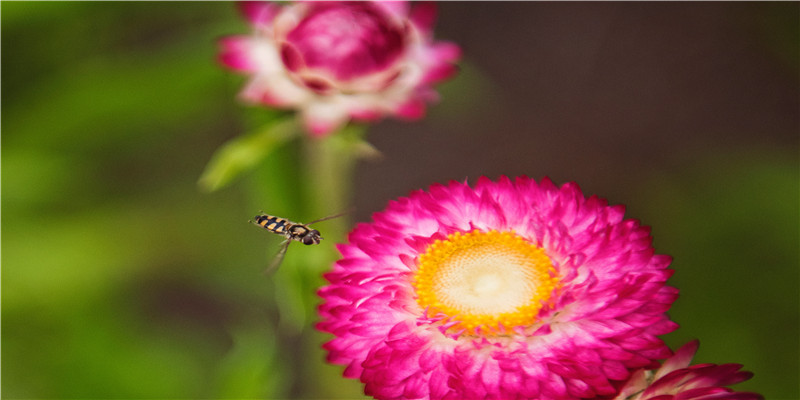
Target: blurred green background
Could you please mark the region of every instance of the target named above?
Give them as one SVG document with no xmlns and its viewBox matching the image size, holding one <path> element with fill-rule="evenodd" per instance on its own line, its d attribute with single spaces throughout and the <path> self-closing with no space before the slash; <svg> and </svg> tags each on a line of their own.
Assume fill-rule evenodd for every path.
<svg viewBox="0 0 800 400">
<path fill-rule="evenodd" d="M 249 30 L 230 3 L 2 2 L 2 397 L 10 398 L 357 398 L 361 392 L 360 383 L 339 378 L 342 368 L 325 365 L 318 346 L 326 337 L 313 330 L 314 291 L 322 281 L 299 272 L 308 264 L 324 270 L 348 222 L 323 222 L 318 227 L 332 240 L 295 254 L 290 248 L 284 267 L 272 278 L 261 274 L 281 240 L 246 223 L 259 209 L 271 212 L 306 221 L 320 216 L 309 202 L 334 212 L 339 206 L 293 191 L 293 180 L 309 178 L 286 165 L 304 151 L 296 141 L 282 147 L 264 166 L 220 191 L 204 194 L 195 184 L 215 149 L 275 113 L 244 108 L 234 98 L 243 80 L 215 64 L 216 38 Z M 358 162 L 352 182 L 344 183 L 357 210 L 350 220 L 366 221 L 389 200 L 435 182 L 501 175 L 551 176 L 556 182 L 577 181 L 585 191 L 628 206 L 628 215 L 652 226 L 657 252 L 674 256 L 672 284 L 683 293 L 669 314 L 683 327 L 666 338 L 675 347 L 695 337 L 702 341 L 696 362 L 739 362 L 757 375 L 737 388 L 761 392 L 769 399 L 797 399 L 800 352 L 798 123 L 798 3 L 447 3 L 442 3 L 436 36 L 459 43 L 466 55 L 460 76 L 442 87 L 442 102 L 418 123 L 386 121 L 370 128 L 368 140 L 383 153 L 383 159 Z"/>
</svg>

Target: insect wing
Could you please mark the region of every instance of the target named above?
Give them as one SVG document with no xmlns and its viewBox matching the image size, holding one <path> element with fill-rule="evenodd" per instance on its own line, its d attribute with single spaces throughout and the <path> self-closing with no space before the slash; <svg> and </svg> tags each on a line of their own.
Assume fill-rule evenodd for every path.
<svg viewBox="0 0 800 400">
<path fill-rule="evenodd" d="M 324 221 L 336 218 L 350 213 L 354 210 L 353 209 L 349 209 L 349 210 L 339 213 L 321 218 L 310 222 L 303 225 L 309 225 L 323 221 Z"/>
<path fill-rule="evenodd" d="M 272 260 L 265 272 L 266 275 L 269 275 L 275 272 L 281 264 L 283 260 L 289 245 L 292 239 L 288 238 L 281 243 L 280 248 L 278 252 Z"/>
</svg>

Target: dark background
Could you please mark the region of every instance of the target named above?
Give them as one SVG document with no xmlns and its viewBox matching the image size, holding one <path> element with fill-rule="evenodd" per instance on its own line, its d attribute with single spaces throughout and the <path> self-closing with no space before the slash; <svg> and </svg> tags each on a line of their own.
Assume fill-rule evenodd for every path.
<svg viewBox="0 0 800 400">
<path fill-rule="evenodd" d="M 357 382 L 341 380 L 339 367 L 322 367 L 321 352 L 297 350 L 304 364 L 277 354 L 283 344 L 271 324 L 274 296 L 269 279 L 259 275 L 276 242 L 244 223 L 260 207 L 247 192 L 270 184 L 254 173 L 211 195 L 198 190 L 196 181 L 215 148 L 244 131 L 248 111 L 234 99 L 243 81 L 214 63 L 217 37 L 250 31 L 231 3 L 102 3 L 2 2 L 2 390 L 4 398 L 128 398 L 355 397 L 362 389 Z M 411 123 L 388 120 L 371 127 L 367 138 L 384 156 L 357 164 L 352 193 L 356 221 L 365 221 L 392 199 L 433 183 L 505 175 L 549 176 L 558 183 L 577 181 L 587 195 L 595 194 L 627 207 L 628 216 L 651 226 L 657 252 L 674 256 L 672 284 L 682 291 L 670 314 L 682 327 L 665 338 L 674 347 L 698 337 L 702 344 L 695 362 L 741 363 L 756 376 L 737 388 L 761 392 L 769 399 L 798 399 L 799 351 L 798 238 L 798 143 L 800 116 L 798 61 L 798 3 L 596 3 L 442 2 L 435 36 L 458 43 L 465 54 L 460 75 L 441 87 L 442 100 L 423 121 Z M 286 382 L 301 382 L 309 389 L 299 392 Z M 309 335 L 310 316 L 297 334 Z"/>
</svg>

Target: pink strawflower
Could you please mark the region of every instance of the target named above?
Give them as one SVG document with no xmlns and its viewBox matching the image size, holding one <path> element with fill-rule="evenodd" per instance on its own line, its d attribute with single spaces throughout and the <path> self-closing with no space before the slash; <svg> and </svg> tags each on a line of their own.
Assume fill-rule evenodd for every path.
<svg viewBox="0 0 800 400">
<path fill-rule="evenodd" d="M 436 12 L 433 3 L 391 1 L 387 2 L 296 2 L 285 5 L 263 2 L 241 2 L 241 9 L 254 27 L 254 34 L 247 36 L 230 36 L 222 39 L 219 59 L 225 65 L 250 77 L 240 96 L 246 101 L 273 107 L 298 110 L 309 132 L 316 135 L 323 135 L 331 132 L 350 120 L 371 121 L 389 115 L 416 120 L 424 115 L 426 103 L 438 99 L 431 85 L 456 73 L 454 63 L 460 56 L 460 49 L 452 43 L 433 42 L 432 29 Z"/>
<path fill-rule="evenodd" d="M 391 202 L 386 210 L 373 215 L 373 222 L 360 224 L 349 234 L 349 243 L 338 246 L 343 257 L 325 277 L 331 283 L 318 292 L 323 299 L 319 329 L 336 336 L 324 345 L 330 362 L 346 365 L 344 376 L 364 381 L 366 393 L 379 399 L 570 399 L 615 395 L 620 381 L 628 379 L 632 368 L 653 368 L 672 353 L 658 337 L 678 327 L 664 315 L 677 296 L 677 290 L 664 285 L 670 274 L 670 257 L 654 254 L 648 229 L 633 220 L 624 220 L 622 206 L 608 206 L 606 201 L 595 197 L 585 198 L 576 184 L 569 183 L 557 188 L 548 178 L 539 183 L 523 176 L 513 180 L 503 177 L 497 182 L 482 177 L 473 188 L 463 182 L 437 185 Z"/>
<path fill-rule="evenodd" d="M 658 369 L 653 371 L 643 369 L 636 371 L 614 400 L 763 400 L 763 396 L 755 393 L 745 392 L 736 392 L 726 387 L 750 379 L 753 373 L 745 371 L 740 371 L 742 364 L 701 364 L 689 366 L 699 346 L 699 342 L 695 340 L 686 344 L 681 348 Z"/>
</svg>

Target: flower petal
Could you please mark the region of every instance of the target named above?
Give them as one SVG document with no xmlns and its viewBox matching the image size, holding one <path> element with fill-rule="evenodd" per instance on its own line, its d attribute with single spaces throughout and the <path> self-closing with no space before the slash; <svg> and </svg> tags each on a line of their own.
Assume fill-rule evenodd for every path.
<svg viewBox="0 0 800 400">
<path fill-rule="evenodd" d="M 627 379 L 635 368 L 651 367 L 672 353 L 657 336 L 675 329 L 676 325 L 664 315 L 678 292 L 666 286 L 670 258 L 654 254 L 649 230 L 636 221 L 624 220 L 621 206 L 609 206 L 604 199 L 584 197 L 577 185 L 569 184 L 558 187 L 546 179 L 539 183 L 524 176 L 513 180 L 502 176 L 497 182 L 482 177 L 473 188 L 463 181 L 434 186 L 391 202 L 385 211 L 374 214 L 372 223 L 359 224 L 339 250 L 343 257 L 325 277 L 331 284 L 318 292 L 323 299 L 319 328 L 336 336 L 325 348 L 336 355 L 332 361 L 347 365 L 347 377 L 358 372 L 367 393 L 377 398 L 532 398 L 565 399 L 615 395 L 617 382 Z M 516 233 L 532 246 L 540 246 L 552 261 L 560 286 L 530 326 L 499 326 L 500 337 L 477 330 L 457 331 L 459 315 L 446 315 L 419 304 L 413 281 L 420 258 L 434 242 L 448 239 L 453 233 L 486 232 L 491 230 Z"/>
<path fill-rule="evenodd" d="M 240 95 L 245 102 L 299 111 L 306 130 L 316 137 L 331 133 L 352 119 L 359 121 L 376 121 L 388 115 L 413 121 L 424 117 L 427 104 L 439 100 L 433 84 L 450 77 L 458 70 L 453 66 L 460 56 L 460 49 L 452 44 L 434 42 L 430 31 L 435 19 L 434 4 L 401 2 L 295 2 L 284 5 L 257 1 L 239 3 L 240 9 L 253 26 L 253 36 L 224 38 L 220 42 L 219 62 L 231 69 L 251 76 Z"/>
</svg>

